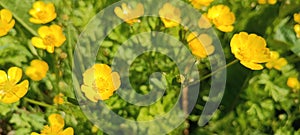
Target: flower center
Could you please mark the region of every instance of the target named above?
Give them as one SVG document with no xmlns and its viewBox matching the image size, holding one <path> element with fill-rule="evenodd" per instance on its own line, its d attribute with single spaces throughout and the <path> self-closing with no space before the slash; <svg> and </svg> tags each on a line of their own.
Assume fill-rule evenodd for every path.
<svg viewBox="0 0 300 135">
<path fill-rule="evenodd" d="M 57 127 L 53 126 L 48 127 L 50 126 L 44 126 L 44 128 L 41 132 L 41 134 L 52 135 L 56 135 L 60 133 L 61 131 L 61 129 Z"/>
<path fill-rule="evenodd" d="M 4 95 L 8 92 L 12 90 L 12 89 L 15 85 L 15 84 L 9 81 L 7 81 L 0 84 L 0 97 Z"/>
<path fill-rule="evenodd" d="M 55 40 L 55 39 L 53 35 L 48 35 L 44 38 L 43 39 L 43 43 L 47 46 L 54 46 Z"/>
<path fill-rule="evenodd" d="M 48 14 L 47 16 L 47 12 L 43 11 L 38 11 L 40 12 L 36 12 L 38 13 L 36 14 L 38 18 L 42 20 L 47 18 Z"/>
</svg>

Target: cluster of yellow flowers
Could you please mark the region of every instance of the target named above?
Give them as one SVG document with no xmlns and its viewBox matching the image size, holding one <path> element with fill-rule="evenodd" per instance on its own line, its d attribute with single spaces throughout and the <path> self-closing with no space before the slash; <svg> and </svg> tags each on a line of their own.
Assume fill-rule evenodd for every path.
<svg viewBox="0 0 300 135">
<path fill-rule="evenodd" d="M 29 82 L 26 80 L 21 83 L 17 85 L 16 83 L 21 80 L 22 73 L 22 69 L 15 67 L 11 67 L 8 71 L 8 77 L 5 72 L 1 70 L 1 81 L 0 85 L 1 89 L 0 96 L 0 101 L 7 103 L 12 103 L 17 101 L 27 93 L 28 89 Z M 51 25 L 50 27 L 46 26 L 39 27 L 38 33 L 40 37 L 32 37 L 32 44 L 38 48 L 46 49 L 48 52 L 53 53 L 54 51 L 54 47 L 58 47 L 62 45 L 66 39 L 62 32 L 62 28 L 57 25 Z M 56 18 L 55 8 L 53 3 L 46 4 L 42 1 L 38 1 L 33 4 L 33 8 L 28 13 L 33 16 L 29 20 L 30 22 L 38 24 L 45 24 L 52 21 Z M 39 81 L 43 79 L 46 75 L 49 68 L 47 63 L 41 60 L 36 59 L 31 61 L 30 66 L 26 68 L 25 74 L 29 77 L 34 81 Z M 2 9 L 0 12 L 0 36 L 7 35 L 10 30 L 14 27 L 15 21 L 12 17 L 12 13 L 6 9 Z"/>
<path fill-rule="evenodd" d="M 208 13 L 201 16 L 198 22 L 198 26 L 201 28 L 210 28 L 211 26 L 210 21 L 215 25 L 218 30 L 225 32 L 230 32 L 234 30 L 233 24 L 235 21 L 235 15 L 230 10 L 228 6 L 222 5 L 214 6 L 208 10 Z M 190 48 L 193 54 L 198 58 L 204 58 L 210 55 L 214 52 L 213 40 L 210 36 L 206 34 L 202 34 L 198 37 L 196 32 L 193 32 L 187 36 L 187 40 Z M 168 28 L 179 26 L 181 22 L 181 13 L 180 9 L 174 6 L 170 3 L 165 3 L 159 11 L 159 15 L 165 27 Z M 128 8 L 127 4 L 122 3 L 121 7 L 116 7 L 114 11 L 116 15 L 130 25 L 136 22 L 141 22 L 137 17 L 143 16 L 144 10 L 142 3 L 137 4 L 136 9 Z M 198 9 L 204 6 L 209 6 L 213 0 L 190 0 L 193 6 Z"/>
<path fill-rule="evenodd" d="M 294 30 L 296 34 L 297 37 L 300 38 L 300 13 L 295 13 L 294 16 L 294 20 L 297 24 L 294 26 Z"/>
<path fill-rule="evenodd" d="M 258 0 L 258 3 L 261 4 L 269 4 L 273 5 L 277 3 L 277 0 Z"/>
<path fill-rule="evenodd" d="M 59 26 L 54 24 L 50 26 L 41 26 L 38 30 L 39 37 L 34 37 L 30 40 L 35 47 L 47 50 L 50 54 L 54 52 L 54 47 L 59 47 L 63 44 L 66 39 L 67 38 L 63 35 L 62 28 Z M 32 17 L 29 21 L 36 24 L 44 24 L 48 23 L 52 21 L 56 18 L 57 15 L 55 11 L 55 8 L 52 2 L 47 4 L 41 1 L 38 1 L 33 4 L 33 7 L 29 12 Z"/>
</svg>

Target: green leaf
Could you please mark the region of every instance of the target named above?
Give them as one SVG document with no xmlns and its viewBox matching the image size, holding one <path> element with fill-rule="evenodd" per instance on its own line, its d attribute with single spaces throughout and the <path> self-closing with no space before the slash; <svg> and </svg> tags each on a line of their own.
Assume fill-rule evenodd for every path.
<svg viewBox="0 0 300 135">
<path fill-rule="evenodd" d="M 15 40 L 15 38 L 10 36 L 0 37 L 0 65 L 4 65 L 8 63 L 11 63 L 17 66 L 22 67 L 22 63 L 28 61 L 27 58 L 31 58 L 32 56 L 32 55 L 19 41 Z"/>
</svg>

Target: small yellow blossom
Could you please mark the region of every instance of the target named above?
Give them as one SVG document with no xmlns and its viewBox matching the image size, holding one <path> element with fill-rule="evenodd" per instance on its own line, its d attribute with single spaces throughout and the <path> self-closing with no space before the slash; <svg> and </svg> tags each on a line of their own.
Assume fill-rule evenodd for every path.
<svg viewBox="0 0 300 135">
<path fill-rule="evenodd" d="M 14 27 L 15 21 L 16 20 L 12 19 L 12 14 L 9 10 L 5 9 L 1 9 L 3 10 L 0 10 L 0 37 L 5 35 Z"/>
<path fill-rule="evenodd" d="M 55 11 L 55 8 L 53 3 L 49 3 L 47 4 L 42 1 L 37 1 L 33 4 L 33 8 L 31 9 L 30 9 L 29 13 L 32 17 L 28 20 L 31 22 L 37 24 L 45 24 L 49 22 L 50 22 L 55 19 L 57 15 Z"/>
<path fill-rule="evenodd" d="M 233 31 L 234 27 L 233 25 L 235 21 L 235 16 L 233 12 L 231 12 L 229 7 L 225 5 L 217 5 L 212 7 L 208 10 L 207 17 L 216 27 L 218 29 L 221 31 L 225 32 L 229 32 Z"/>
<path fill-rule="evenodd" d="M 94 66 L 86 70 L 83 74 L 83 85 L 81 85 L 81 89 L 85 94 L 86 97 L 90 100 L 94 102 L 96 102 L 99 100 L 104 100 L 109 99 L 109 97 L 113 95 L 113 92 L 117 90 L 120 86 L 120 77 L 118 73 L 116 72 L 112 72 L 111 68 L 108 65 L 104 64 L 95 64 Z"/>
<path fill-rule="evenodd" d="M 296 24 L 294 27 L 294 30 L 296 34 L 297 38 L 300 38 L 300 24 Z"/>
<path fill-rule="evenodd" d="M 271 51 L 270 54 L 271 54 L 271 58 L 269 62 L 267 64 L 266 62 L 266 67 L 270 69 L 273 68 L 278 69 L 276 70 L 281 70 L 282 67 L 288 64 L 286 59 L 285 58 L 281 58 L 279 57 L 279 53 L 275 51 Z"/>
<path fill-rule="evenodd" d="M 54 51 L 54 47 L 59 47 L 65 42 L 66 38 L 63 33 L 61 27 L 57 25 L 51 25 L 50 27 L 46 26 L 43 26 L 38 29 L 38 31 L 39 37 L 33 37 L 31 40 L 32 43 L 35 47 L 47 50 L 49 53 L 53 53 Z"/>
<path fill-rule="evenodd" d="M 300 13 L 296 13 L 292 16 L 294 16 L 294 21 L 300 24 Z"/>
<path fill-rule="evenodd" d="M 91 130 L 92 130 L 92 133 L 97 133 L 99 129 L 98 128 L 96 125 L 94 125 Z"/>
<path fill-rule="evenodd" d="M 35 132 L 32 132 L 31 135 L 73 135 L 74 133 L 74 131 L 72 127 L 69 127 L 64 130 L 63 131 L 64 125 L 65 125 L 64 120 L 62 116 L 58 114 L 51 114 L 48 118 L 49 124 L 51 125 L 48 125 L 44 126 L 44 127 L 40 134 Z"/>
<path fill-rule="evenodd" d="M 294 77 L 289 77 L 287 81 L 287 86 L 293 89 L 300 89 L 300 81 L 299 83 L 298 78 Z"/>
<path fill-rule="evenodd" d="M 19 101 L 20 99 L 21 98 L 27 93 L 29 84 L 28 80 L 25 80 L 18 84 L 17 83 L 21 80 L 22 76 L 22 69 L 21 69 L 17 67 L 12 67 L 8 69 L 8 74 L 6 74 L 6 72 L 2 70 L 0 70 L 0 102 L 7 103 L 11 103 Z"/>
<path fill-rule="evenodd" d="M 207 17 L 207 14 L 202 14 L 202 15 L 199 20 L 198 23 L 199 28 L 207 29 L 212 27 L 210 26 L 212 26 Z"/>
<path fill-rule="evenodd" d="M 122 19 L 127 23 L 131 25 L 132 24 L 137 22 L 141 22 L 140 21 L 139 19 L 136 19 L 144 14 L 144 8 L 142 4 L 140 3 L 138 3 L 136 7 L 134 8 L 136 9 L 133 9 L 130 7 L 126 5 L 128 4 L 122 3 L 121 7 L 116 7 L 114 10 L 115 14 L 120 18 Z"/>
<path fill-rule="evenodd" d="M 63 100 L 64 94 L 60 93 L 58 95 L 54 96 L 53 101 L 54 104 L 63 104 L 64 102 L 64 98 Z"/>
<path fill-rule="evenodd" d="M 166 28 L 168 28 L 178 26 L 181 21 L 181 13 L 180 9 L 175 7 L 171 4 L 169 3 L 165 3 L 161 9 L 159 11 L 159 15 Z"/>
<path fill-rule="evenodd" d="M 277 0 L 258 0 L 258 3 L 261 4 L 269 4 L 273 5 L 277 3 Z"/>
<path fill-rule="evenodd" d="M 43 79 L 46 75 L 49 68 L 47 63 L 41 60 L 35 59 L 36 60 L 32 60 L 29 67 L 26 68 L 25 74 L 31 78 L 31 79 L 35 81 L 39 81 Z"/>
<path fill-rule="evenodd" d="M 212 2 L 215 0 L 189 0 L 193 6 L 193 7 L 197 9 L 201 9 L 201 8 L 209 6 L 211 3 Z"/>
<path fill-rule="evenodd" d="M 231 40 L 230 44 L 232 53 L 234 54 L 236 58 L 240 60 L 240 63 L 249 68 L 253 70 L 259 70 L 263 69 L 263 66 L 259 63 L 265 63 L 270 61 L 271 55 L 269 50 L 266 46 L 266 42 L 265 39 L 255 34 L 249 34 L 245 32 L 240 32 L 239 34 L 235 34 Z"/>
<path fill-rule="evenodd" d="M 193 32 L 188 35 L 187 39 L 189 47 L 191 50 L 193 55 L 194 55 L 198 58 L 204 58 L 213 53 L 215 49 L 213 45 L 212 44 L 212 39 L 209 35 L 205 34 L 198 35 L 196 32 Z M 197 36 L 199 37 L 196 37 Z"/>
</svg>

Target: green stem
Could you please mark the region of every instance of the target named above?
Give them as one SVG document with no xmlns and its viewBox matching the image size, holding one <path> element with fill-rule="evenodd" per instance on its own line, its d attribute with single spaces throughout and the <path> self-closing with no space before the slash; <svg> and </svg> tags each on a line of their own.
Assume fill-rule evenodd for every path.
<svg viewBox="0 0 300 135">
<path fill-rule="evenodd" d="M 212 76 L 221 70 L 224 70 L 222 69 L 227 68 L 231 66 L 232 65 L 233 65 L 239 61 L 239 60 L 236 59 L 227 64 L 225 66 L 218 69 L 205 76 L 200 79 L 200 82 Z"/>
<path fill-rule="evenodd" d="M 27 101 L 27 102 L 41 106 L 49 108 L 53 108 L 54 106 L 48 104 L 38 101 L 34 100 L 24 97 L 23 100 Z"/>
</svg>

